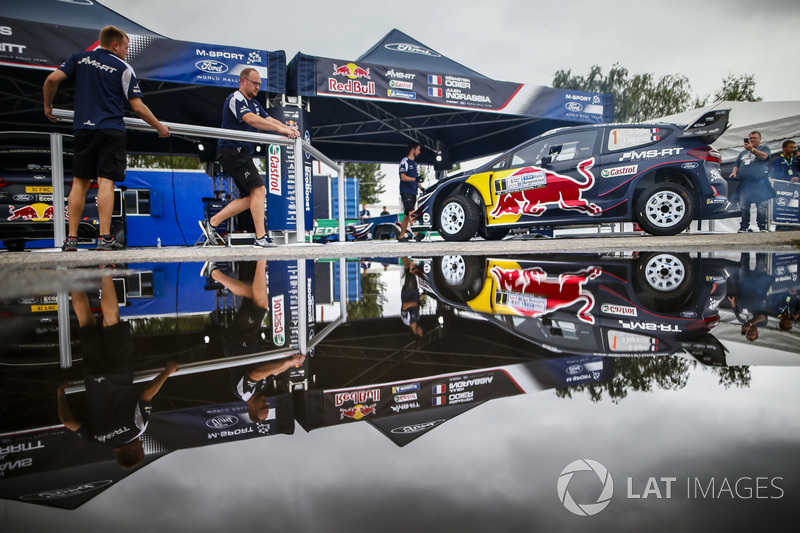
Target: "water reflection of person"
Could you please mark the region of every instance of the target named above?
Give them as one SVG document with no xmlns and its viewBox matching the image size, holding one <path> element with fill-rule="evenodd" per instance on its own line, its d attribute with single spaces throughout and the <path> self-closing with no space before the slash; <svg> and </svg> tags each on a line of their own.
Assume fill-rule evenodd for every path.
<svg viewBox="0 0 800 533">
<path fill-rule="evenodd" d="M 759 333 L 758 328 L 766 325 L 768 321 L 768 311 L 767 296 L 774 279 L 767 271 L 767 257 L 765 253 L 756 253 L 756 270 L 750 270 L 750 253 L 743 253 L 740 262 L 741 266 L 737 274 L 729 278 L 727 286 L 728 297 L 737 320 L 742 324 L 741 332 L 747 340 L 752 342 L 758 339 Z"/>
<path fill-rule="evenodd" d="M 786 331 L 792 329 L 794 323 L 800 319 L 800 296 L 796 289 L 789 289 L 789 293 L 783 301 L 779 310 L 779 329 Z"/>
<path fill-rule="evenodd" d="M 403 256 L 402 260 L 404 267 L 404 279 L 401 291 L 401 318 L 404 324 L 410 328 L 412 334 L 416 337 L 423 337 L 424 333 L 419 323 L 421 298 L 418 286 L 417 274 L 418 270 L 413 264 L 409 258 Z"/>
<path fill-rule="evenodd" d="M 72 304 L 79 321 L 79 335 L 83 361 L 84 382 L 86 388 L 85 409 L 73 412 L 67 401 L 63 384 L 58 387 L 57 396 L 59 418 L 66 428 L 86 439 L 113 447 L 117 462 L 122 468 L 131 469 L 144 459 L 144 451 L 140 437 L 145 431 L 152 407 L 152 400 L 169 376 L 177 370 L 177 363 L 171 362 L 148 384 L 133 384 L 135 357 L 129 323 L 120 320 L 119 306 L 112 279 L 109 275 L 101 280 L 101 300 L 102 324 L 97 324 L 85 292 L 72 292 Z"/>
<path fill-rule="evenodd" d="M 219 283 L 235 295 L 242 297 L 242 302 L 231 323 L 222 334 L 222 342 L 224 357 L 231 357 L 263 351 L 261 334 L 263 321 L 269 307 L 269 295 L 266 277 L 266 261 L 240 263 L 239 280 L 220 271 L 214 263 L 206 263 L 203 268 L 203 274 Z M 304 362 L 304 356 L 297 354 L 290 357 L 243 367 L 235 367 L 230 371 L 231 382 L 235 395 L 247 403 L 249 416 L 252 422 L 261 422 L 267 419 L 269 411 L 267 397 L 274 393 L 269 378 L 281 374 L 291 368 Z"/>
</svg>

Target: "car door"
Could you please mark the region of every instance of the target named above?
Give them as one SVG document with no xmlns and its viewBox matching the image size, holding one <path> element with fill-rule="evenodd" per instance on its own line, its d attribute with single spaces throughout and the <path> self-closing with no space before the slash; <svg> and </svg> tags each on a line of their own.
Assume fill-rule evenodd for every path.
<svg viewBox="0 0 800 533">
<path fill-rule="evenodd" d="M 592 169 L 599 129 L 595 128 L 548 136 L 523 146 L 511 154 L 506 167 L 491 174 L 489 189 L 491 204 L 487 206 L 486 218 L 489 226 L 500 225 L 550 222 L 562 220 L 569 221 L 596 216 L 600 210 L 591 202 L 596 182 Z"/>
</svg>

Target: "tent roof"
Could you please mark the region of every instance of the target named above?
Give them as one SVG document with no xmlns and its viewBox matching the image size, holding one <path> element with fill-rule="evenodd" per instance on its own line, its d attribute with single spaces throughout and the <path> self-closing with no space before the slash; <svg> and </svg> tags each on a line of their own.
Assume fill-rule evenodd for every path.
<svg viewBox="0 0 800 533">
<path fill-rule="evenodd" d="M 317 57 L 299 53 L 290 62 L 287 72 L 287 93 L 311 100 L 311 141 L 322 151 L 334 159 L 376 162 L 397 162 L 404 156 L 409 141 L 418 141 L 424 146 L 421 162 L 430 163 L 436 152 L 441 152 L 446 161 L 458 162 L 502 151 L 529 138 L 558 127 L 612 121 L 613 102 L 611 95 L 556 89 L 528 84 L 493 80 L 458 63 L 395 28 L 356 60 Z"/>
<path fill-rule="evenodd" d="M 12 18 L 50 24 L 92 29 L 99 29 L 108 25 L 113 25 L 128 33 L 162 37 L 160 35 L 119 14 L 96 1 L 78 0 L 27 0 L 21 1 L 4 2 L 2 16 Z"/>
<path fill-rule="evenodd" d="M 357 61 L 360 61 L 407 69 L 424 70 L 436 73 L 487 79 L 489 78 L 450 59 L 426 46 L 398 29 L 393 29 L 382 39 L 366 52 L 359 57 Z"/>
</svg>

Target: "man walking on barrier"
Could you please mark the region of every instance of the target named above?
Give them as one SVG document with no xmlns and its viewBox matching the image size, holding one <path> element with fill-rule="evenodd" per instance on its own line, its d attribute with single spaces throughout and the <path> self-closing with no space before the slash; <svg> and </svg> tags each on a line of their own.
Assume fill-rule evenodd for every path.
<svg viewBox="0 0 800 533">
<path fill-rule="evenodd" d="M 114 250 L 124 248 L 110 233 L 115 183 L 125 180 L 126 158 L 126 138 L 123 117 L 123 104 L 126 99 L 135 113 L 158 132 L 159 137 L 168 137 L 170 133 L 168 127 L 159 122 L 142 100 L 142 93 L 133 69 L 126 61 L 130 39 L 124 32 L 113 26 L 106 26 L 99 33 L 100 49 L 73 54 L 56 70 L 47 77 L 43 85 L 44 111 L 47 118 L 54 122 L 52 102 L 60 84 L 65 80 L 74 80 L 75 90 L 73 182 L 68 201 L 69 224 L 68 235 L 62 247 L 64 251 L 77 251 L 78 228 L 85 202 L 85 198 L 92 180 L 96 179 L 98 184 L 97 201 L 100 223 L 97 250 Z"/>
<path fill-rule="evenodd" d="M 219 244 L 222 240 L 215 227 L 229 218 L 249 209 L 253 219 L 256 235 L 254 247 L 270 247 L 276 245 L 267 234 L 265 222 L 265 210 L 266 190 L 264 178 L 260 175 L 253 162 L 255 143 L 251 142 L 220 139 L 218 143 L 218 159 L 224 171 L 232 177 L 240 192 L 240 198 L 233 200 L 208 220 L 199 221 L 201 228 L 210 243 Z M 298 129 L 288 126 L 269 116 L 256 98 L 262 82 L 260 75 L 254 68 L 245 68 L 240 74 L 240 88 L 227 97 L 222 113 L 222 121 L 221 128 L 249 132 L 258 130 L 273 131 L 293 139 L 300 136 Z"/>
</svg>

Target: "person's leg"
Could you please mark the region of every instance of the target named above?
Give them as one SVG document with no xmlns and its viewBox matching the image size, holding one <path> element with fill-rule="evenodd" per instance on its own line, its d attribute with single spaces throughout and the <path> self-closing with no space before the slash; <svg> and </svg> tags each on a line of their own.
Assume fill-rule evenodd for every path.
<svg viewBox="0 0 800 533">
<path fill-rule="evenodd" d="M 746 198 L 742 197 L 740 200 L 741 217 L 741 221 L 740 230 L 748 230 L 750 225 L 751 215 L 751 203 Z"/>
<path fill-rule="evenodd" d="M 265 217 L 265 208 L 266 190 L 265 186 L 260 186 L 250 191 L 250 200 L 249 207 L 252 217 L 256 234 L 256 238 L 261 238 L 266 234 Z"/>
<path fill-rule="evenodd" d="M 101 284 L 101 308 L 103 316 L 103 327 L 108 327 L 120 322 L 119 305 L 119 301 L 114 287 L 113 280 L 111 276 L 102 277 Z"/>
<path fill-rule="evenodd" d="M 77 237 L 79 224 L 83 211 L 85 203 L 85 197 L 91 183 L 90 179 L 74 177 L 68 200 L 68 214 L 69 218 L 68 225 L 68 236 Z"/>
<path fill-rule="evenodd" d="M 756 205 L 757 224 L 760 231 L 769 231 L 768 216 L 768 201 L 758 202 Z"/>
<path fill-rule="evenodd" d="M 96 321 L 91 309 L 86 292 L 84 291 L 76 291 L 72 293 L 71 298 L 73 309 L 78 319 L 79 326 L 82 327 L 90 325 L 95 325 Z"/>
<path fill-rule="evenodd" d="M 115 181 L 98 176 L 97 181 L 98 185 L 97 200 L 97 204 L 99 216 L 99 232 L 101 236 L 110 234 L 111 221 L 114 205 L 114 197 Z"/>
<path fill-rule="evenodd" d="M 257 306 L 263 309 L 269 309 L 269 298 L 268 289 L 266 281 L 266 261 L 261 260 L 256 262 L 255 274 L 253 279 L 252 290 L 252 299 Z"/>
<path fill-rule="evenodd" d="M 216 227 L 217 226 L 226 220 L 250 208 L 251 200 L 249 196 L 244 197 L 235 199 L 230 202 L 221 210 L 216 214 L 212 216 L 209 220 L 212 226 Z"/>
</svg>

